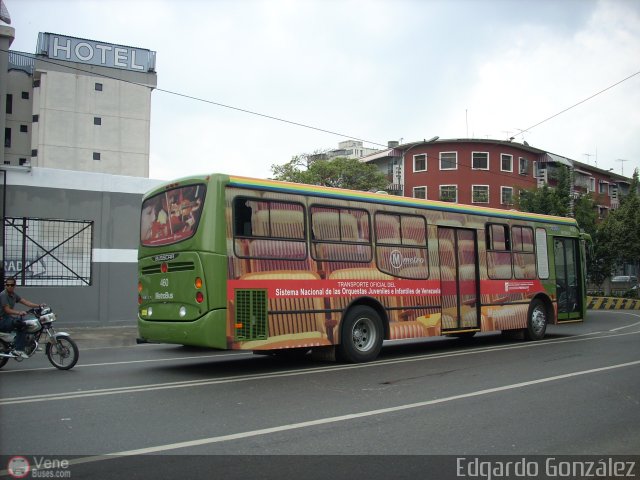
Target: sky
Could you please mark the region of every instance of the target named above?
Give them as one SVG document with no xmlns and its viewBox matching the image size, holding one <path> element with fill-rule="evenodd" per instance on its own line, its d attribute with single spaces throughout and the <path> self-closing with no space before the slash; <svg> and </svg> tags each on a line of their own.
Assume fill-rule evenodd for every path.
<svg viewBox="0 0 640 480">
<path fill-rule="evenodd" d="M 337 148 L 340 140 L 362 139 L 365 147 L 382 148 L 391 140 L 407 143 L 430 138 L 485 138 L 520 142 L 627 176 L 640 166 L 640 1 L 636 0 L 187 0 L 80 0 L 4 0 L 17 35 L 10 49 L 34 54 L 39 31 L 155 50 L 158 89 L 151 94 L 150 178 L 167 180 L 200 173 L 223 173 L 264 178 L 272 176 L 271 165 L 287 163 L 295 155 Z M 314 127 L 306 128 L 213 104 L 221 104 Z M 549 120 L 543 121 L 619 82 L 614 87 Z"/>
</svg>

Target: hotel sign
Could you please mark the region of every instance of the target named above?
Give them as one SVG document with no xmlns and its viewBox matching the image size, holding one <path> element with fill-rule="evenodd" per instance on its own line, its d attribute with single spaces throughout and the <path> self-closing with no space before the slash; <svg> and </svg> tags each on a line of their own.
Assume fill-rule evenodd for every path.
<svg viewBox="0 0 640 480">
<path fill-rule="evenodd" d="M 112 44 L 50 33 L 39 33 L 37 52 L 52 59 L 74 62 L 141 72 L 155 72 L 155 52 L 145 49 Z"/>
</svg>

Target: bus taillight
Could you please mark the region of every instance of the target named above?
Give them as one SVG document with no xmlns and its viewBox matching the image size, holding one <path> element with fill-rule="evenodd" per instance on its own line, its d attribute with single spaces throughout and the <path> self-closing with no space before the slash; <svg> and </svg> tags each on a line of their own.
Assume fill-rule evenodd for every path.
<svg viewBox="0 0 640 480">
<path fill-rule="evenodd" d="M 194 285 L 195 283 L 195 288 L 200 289 L 202 288 L 202 283 L 203 285 L 202 279 L 199 277 L 198 276 L 195 280 Z"/>
<path fill-rule="evenodd" d="M 202 292 L 197 292 L 196 295 L 196 300 L 198 303 L 202 303 L 204 299 L 204 296 Z"/>
<path fill-rule="evenodd" d="M 161 265 L 161 272 L 163 273 L 167 273 L 168 269 L 168 264 L 165 262 L 164 261 Z"/>
<path fill-rule="evenodd" d="M 139 305 L 142 304 L 142 299 L 141 295 L 138 295 L 138 303 Z"/>
<path fill-rule="evenodd" d="M 141 293 L 143 288 L 142 283 L 140 280 L 138 283 L 138 292 Z"/>
</svg>

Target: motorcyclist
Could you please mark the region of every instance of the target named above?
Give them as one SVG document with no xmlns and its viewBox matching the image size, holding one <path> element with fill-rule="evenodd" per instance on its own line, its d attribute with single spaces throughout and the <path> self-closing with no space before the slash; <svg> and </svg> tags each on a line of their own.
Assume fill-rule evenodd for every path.
<svg viewBox="0 0 640 480">
<path fill-rule="evenodd" d="M 15 342 L 15 354 L 23 358 L 28 358 L 28 355 L 24 351 L 26 339 L 26 333 L 22 325 L 22 318 L 28 313 L 24 311 L 15 310 L 15 304 L 20 303 L 30 308 L 36 308 L 41 306 L 19 296 L 15 291 L 16 282 L 15 278 L 7 278 L 5 281 L 5 289 L 0 294 L 0 312 L 1 316 L 0 323 L 0 331 L 9 332 L 13 330 L 17 330 Z"/>
</svg>

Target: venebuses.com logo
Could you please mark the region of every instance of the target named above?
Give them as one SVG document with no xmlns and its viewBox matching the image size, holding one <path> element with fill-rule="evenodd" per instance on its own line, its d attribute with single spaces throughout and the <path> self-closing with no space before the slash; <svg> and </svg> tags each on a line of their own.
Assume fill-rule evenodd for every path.
<svg viewBox="0 0 640 480">
<path fill-rule="evenodd" d="M 9 459 L 7 466 L 7 472 L 10 477 L 19 479 L 28 478 L 71 478 L 71 472 L 69 469 L 70 464 L 69 460 L 63 459 L 51 459 L 43 457 L 34 457 L 30 460 L 24 456 L 14 456 Z"/>
</svg>

